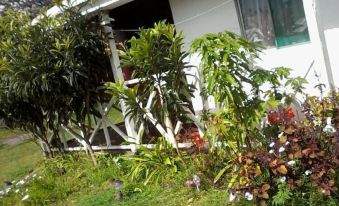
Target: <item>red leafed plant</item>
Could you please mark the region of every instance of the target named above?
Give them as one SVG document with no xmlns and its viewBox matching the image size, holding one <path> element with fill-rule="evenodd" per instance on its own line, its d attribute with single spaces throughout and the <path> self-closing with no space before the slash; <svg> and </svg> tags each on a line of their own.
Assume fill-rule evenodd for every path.
<svg viewBox="0 0 339 206">
<path fill-rule="evenodd" d="M 293 110 L 290 106 L 289 108 L 280 108 L 276 110 L 272 110 L 268 112 L 267 119 L 268 117 L 268 122 L 270 125 L 283 124 L 291 124 L 294 120 L 295 115 Z"/>
<path fill-rule="evenodd" d="M 190 126 L 189 127 L 185 127 L 182 129 L 177 137 L 177 141 L 180 142 L 184 142 L 191 141 L 194 145 L 195 147 L 199 149 L 203 148 L 205 144 L 205 140 L 201 137 L 199 133 L 198 128 Z"/>
<path fill-rule="evenodd" d="M 259 203 L 268 202 L 272 201 L 270 198 L 278 193 L 279 189 L 279 184 L 285 184 L 287 188 L 295 194 L 299 191 L 303 193 L 307 192 L 309 187 L 317 190 L 319 194 L 325 197 L 329 196 L 337 198 L 338 176 L 336 173 L 339 167 L 339 151 L 338 147 L 339 143 L 339 114 L 338 99 L 333 100 L 325 99 L 318 101 L 305 101 L 304 108 L 305 119 L 301 122 L 294 121 L 295 114 L 292 108 L 280 108 L 276 110 L 272 110 L 268 112 L 268 127 L 277 128 L 275 138 L 270 142 L 266 148 L 257 148 L 240 154 L 234 159 L 236 180 L 230 190 L 232 194 L 237 194 L 249 200 L 252 198 Z M 331 121 L 328 120 L 330 116 Z"/>
</svg>

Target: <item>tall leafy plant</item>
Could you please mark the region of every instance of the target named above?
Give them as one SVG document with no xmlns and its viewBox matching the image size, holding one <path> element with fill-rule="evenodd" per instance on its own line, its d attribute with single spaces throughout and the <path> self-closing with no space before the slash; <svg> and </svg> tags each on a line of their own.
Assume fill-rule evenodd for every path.
<svg viewBox="0 0 339 206">
<path fill-rule="evenodd" d="M 77 137 L 85 141 L 88 149 L 92 153 L 89 141 L 89 135 L 91 131 L 91 125 L 89 115 L 98 113 L 95 108 L 99 98 L 97 89 L 107 78 L 107 71 L 105 65 L 104 43 L 102 40 L 96 23 L 90 22 L 76 11 L 69 9 L 58 17 L 44 16 L 33 26 L 27 14 L 8 13 L 0 19 L 1 46 L 0 50 L 1 86 L 1 113 L 8 124 L 22 128 L 32 132 L 35 136 L 47 143 L 47 134 L 50 130 L 56 138 L 61 125 L 68 126 L 70 122 L 75 122 L 85 135 Z"/>
<path fill-rule="evenodd" d="M 212 151 L 217 140 L 223 141 L 227 143 L 226 145 L 235 151 L 241 149 L 246 146 L 250 147 L 262 137 L 258 129 L 258 126 L 265 115 L 267 108 L 272 107 L 278 104 L 276 98 L 279 94 L 277 89 L 281 84 L 281 80 L 289 78 L 290 70 L 286 68 L 278 68 L 271 70 L 266 70 L 254 67 L 255 60 L 259 58 L 259 54 L 261 49 L 257 44 L 250 42 L 239 36 L 230 32 L 225 32 L 216 34 L 207 34 L 200 38 L 194 40 L 191 46 L 191 54 L 198 54 L 201 58 L 201 63 L 200 67 L 203 75 L 203 92 L 206 100 L 209 95 L 214 96 L 217 107 L 220 109 L 218 113 L 210 114 L 206 125 L 209 129 L 210 144 Z M 293 87 L 292 83 L 296 83 L 295 79 L 289 79 L 286 83 Z M 273 89 L 264 90 L 263 84 L 270 85 Z"/>
<path fill-rule="evenodd" d="M 185 70 L 188 66 L 184 59 L 189 55 L 182 51 L 183 45 L 183 38 L 181 34 L 176 32 L 174 26 L 163 22 L 154 24 L 154 28 L 146 29 L 141 29 L 138 37 L 133 37 L 129 42 L 129 47 L 119 51 L 122 67 L 130 67 L 134 68 L 134 72 L 133 77 L 140 80 L 133 88 L 129 89 L 118 83 L 114 84 L 108 84 L 109 88 L 109 92 L 114 94 L 121 99 L 125 99 L 128 110 L 128 115 L 138 123 L 137 129 L 141 123 L 151 121 L 151 119 L 156 120 L 156 124 L 162 128 L 168 136 L 174 140 L 174 130 L 175 124 L 179 121 L 183 122 L 187 121 L 185 113 L 194 113 L 189 99 L 192 97 L 193 87 L 187 84 Z M 148 105 L 148 100 L 150 96 L 154 96 L 154 101 Z"/>
</svg>

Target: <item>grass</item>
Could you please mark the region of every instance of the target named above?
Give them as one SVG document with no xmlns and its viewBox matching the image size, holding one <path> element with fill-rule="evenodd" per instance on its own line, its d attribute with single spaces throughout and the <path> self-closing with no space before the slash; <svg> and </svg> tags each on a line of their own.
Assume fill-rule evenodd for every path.
<svg viewBox="0 0 339 206">
<path fill-rule="evenodd" d="M 107 116 L 110 121 L 114 124 L 116 124 L 124 121 L 123 116 L 121 112 L 113 108 L 109 111 L 109 112 Z"/>
<path fill-rule="evenodd" d="M 124 206 L 146 206 L 150 205 L 169 206 L 191 205 L 198 206 L 208 206 L 227 205 L 227 195 L 225 189 L 217 190 L 209 187 L 203 189 L 198 193 L 194 187 L 188 187 L 184 183 L 187 178 L 187 175 L 191 176 L 190 172 L 186 171 L 182 171 L 178 172 L 176 177 L 167 180 L 161 184 L 151 183 L 145 186 L 142 181 L 132 181 L 125 175 L 124 166 L 120 166 L 115 163 L 111 157 L 98 156 L 99 167 L 95 169 L 87 156 L 82 155 L 69 155 L 65 158 L 58 157 L 46 161 L 37 168 L 37 174 L 42 175 L 42 179 L 37 179 L 20 189 L 20 191 L 24 191 L 27 187 L 30 198 L 24 205 L 45 205 L 62 206 L 66 205 L 75 206 L 103 206 L 107 205 Z M 4 205 L 20 205 L 24 203 L 20 200 L 25 193 L 19 194 L 13 192 L 2 200 Z M 116 191 L 111 184 L 111 179 L 119 179 L 124 182 L 124 186 L 122 190 L 123 195 L 123 199 L 119 201 L 115 200 Z"/>
<path fill-rule="evenodd" d="M 0 185 L 6 180 L 11 181 L 26 175 L 29 171 L 33 170 L 36 165 L 36 163 L 42 159 L 42 155 L 40 149 L 33 141 L 27 141 L 20 144 L 12 146 L 0 145 L 0 163 L 1 167 L 0 178 Z M 0 128 L 0 140 L 7 139 L 21 135 L 25 133 L 20 130 L 12 130 L 4 128 Z"/>
<path fill-rule="evenodd" d="M 12 181 L 12 180 L 26 175 L 29 171 L 33 170 L 36 165 L 43 157 L 39 147 L 32 141 L 28 141 L 11 147 L 2 145 L 0 149 L 0 162 L 1 166 L 0 179 L 0 183 L 6 180 Z"/>
<path fill-rule="evenodd" d="M 13 130 L 5 128 L 0 128 L 0 140 L 3 139 L 5 139 L 13 137 L 24 134 L 24 132 L 20 130 Z"/>
<path fill-rule="evenodd" d="M 137 188 L 129 194 L 126 195 L 122 201 L 115 201 L 113 193 L 115 193 L 114 189 L 104 191 L 91 195 L 84 196 L 80 200 L 76 205 L 89 206 L 101 205 L 106 206 L 112 205 L 121 206 L 147 206 L 151 205 L 164 206 L 187 206 L 191 205 L 202 206 L 227 205 L 227 200 L 226 202 L 227 195 L 225 191 L 216 190 L 212 190 L 202 191 L 198 193 L 182 184 L 181 186 L 177 185 L 171 187 L 167 187 L 158 185 L 151 185 L 147 187 Z"/>
</svg>

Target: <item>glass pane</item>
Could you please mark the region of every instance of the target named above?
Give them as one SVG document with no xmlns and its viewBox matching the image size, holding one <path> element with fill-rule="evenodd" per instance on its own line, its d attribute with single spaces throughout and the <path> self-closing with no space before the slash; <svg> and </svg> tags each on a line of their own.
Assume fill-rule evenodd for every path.
<svg viewBox="0 0 339 206">
<path fill-rule="evenodd" d="M 266 46 L 270 47 L 275 45 L 275 36 L 273 26 L 270 9 L 269 5 L 268 0 L 239 0 L 239 4 L 244 26 L 244 32 L 247 39 L 254 42 L 260 43 Z"/>
<path fill-rule="evenodd" d="M 269 0 L 274 26 L 274 28 L 276 39 L 276 46 L 280 47 L 293 44 L 305 42 L 310 40 L 308 30 L 307 24 L 304 11 L 303 4 L 302 0 Z"/>
</svg>

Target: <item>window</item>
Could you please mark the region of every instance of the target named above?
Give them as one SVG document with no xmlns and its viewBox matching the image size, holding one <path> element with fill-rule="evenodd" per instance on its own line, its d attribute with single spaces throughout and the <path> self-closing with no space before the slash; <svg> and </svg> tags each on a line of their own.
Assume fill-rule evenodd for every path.
<svg viewBox="0 0 339 206">
<path fill-rule="evenodd" d="M 264 46 L 271 47 L 275 46 L 279 48 L 284 46 L 310 41 L 302 0 L 237 0 L 238 8 L 243 29 L 243 33 L 248 40 L 263 44 Z"/>
</svg>

